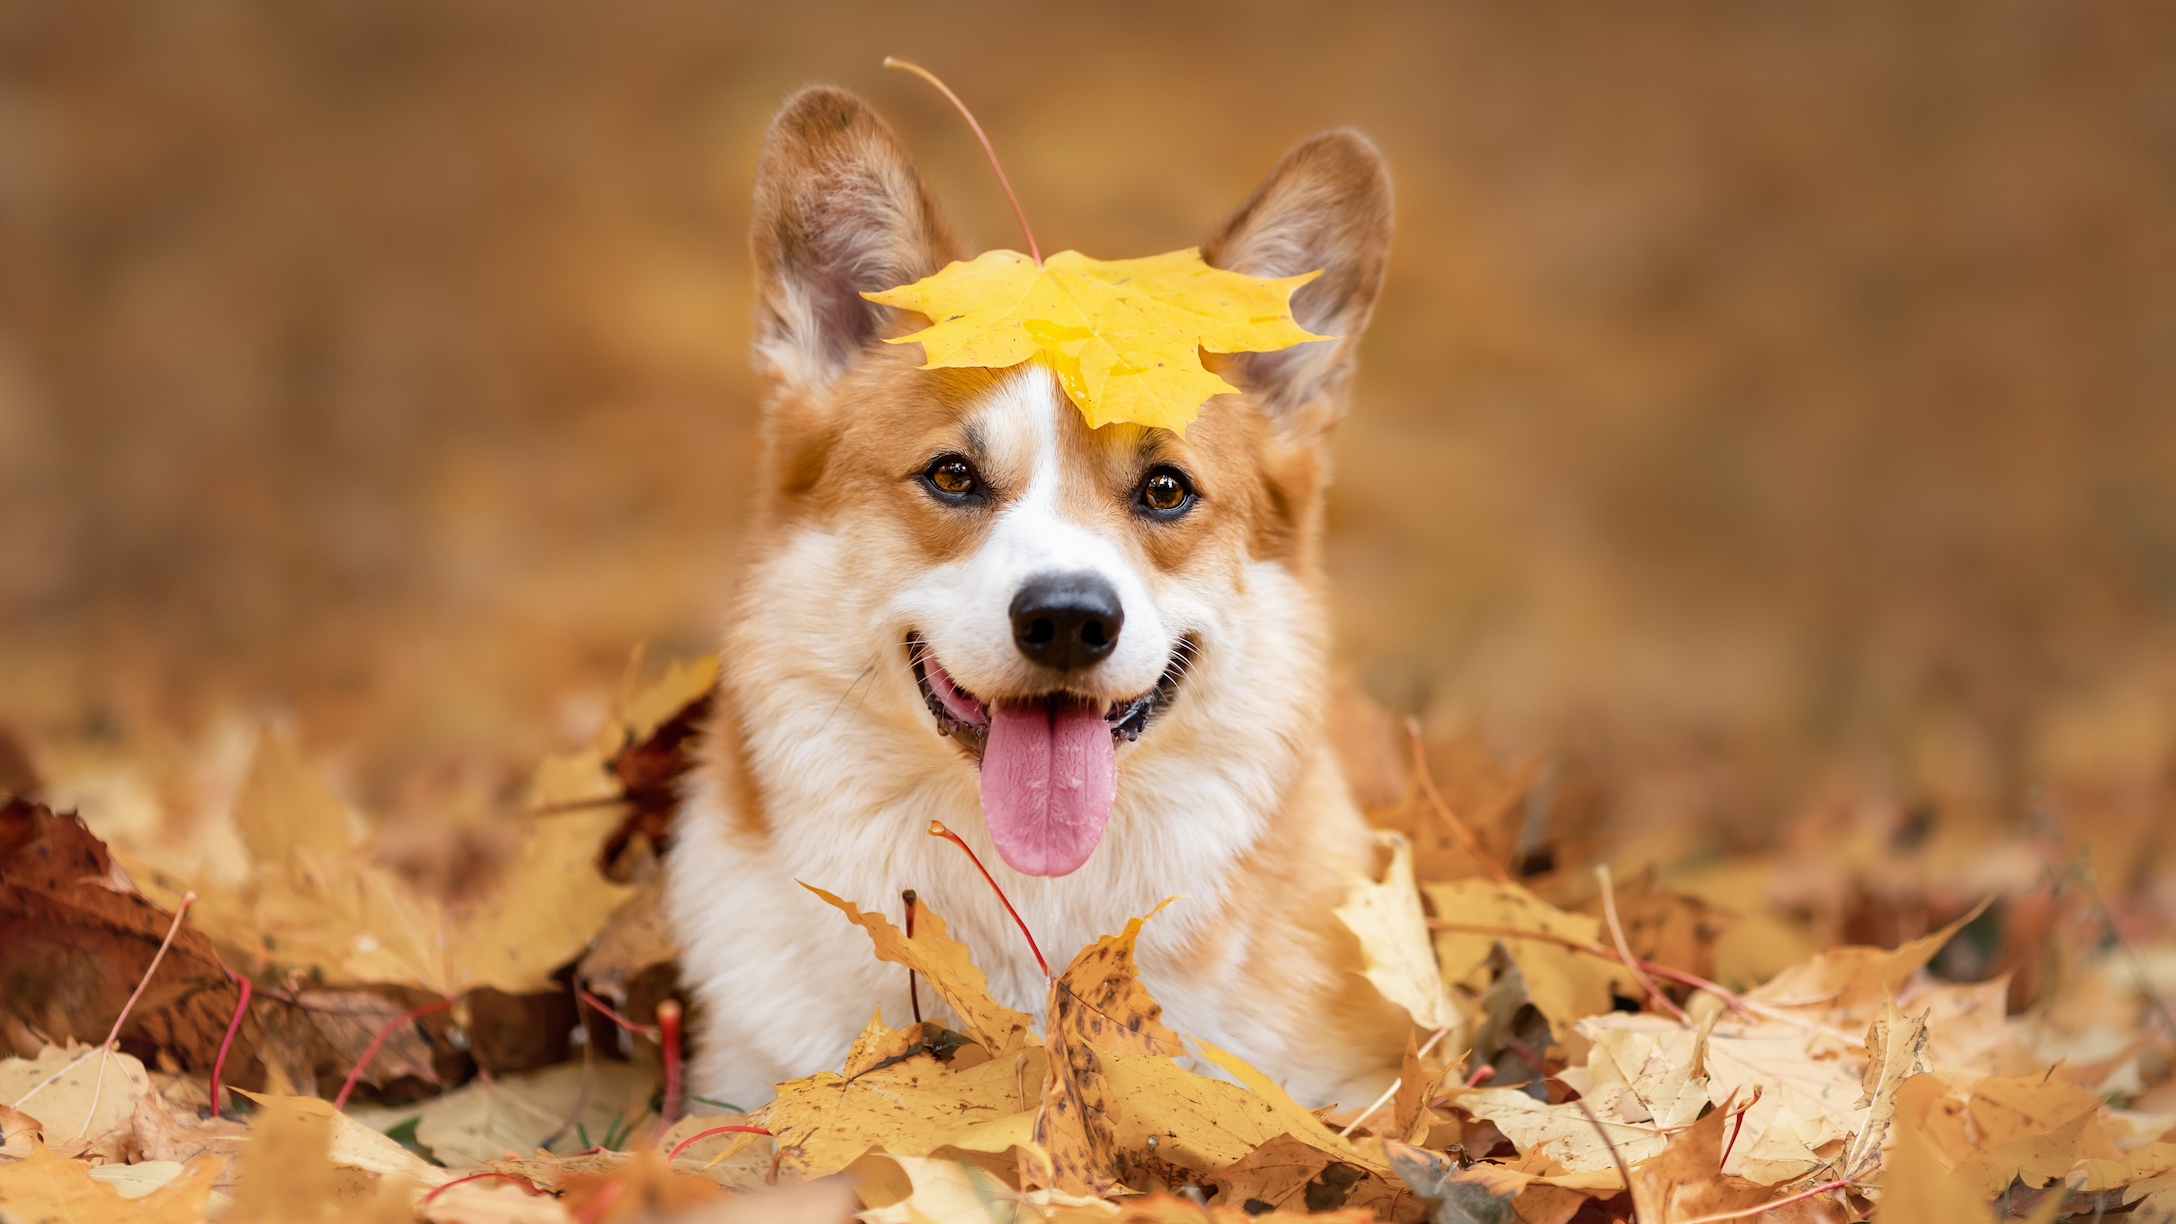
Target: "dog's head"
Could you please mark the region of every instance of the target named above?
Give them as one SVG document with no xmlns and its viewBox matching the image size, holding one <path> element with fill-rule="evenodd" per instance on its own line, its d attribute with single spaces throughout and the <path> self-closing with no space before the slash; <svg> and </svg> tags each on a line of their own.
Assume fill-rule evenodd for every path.
<svg viewBox="0 0 2176 1224">
<path fill-rule="evenodd" d="M 1251 654 L 1243 623 L 1272 571 L 1305 600 L 1313 588 L 1329 432 L 1346 409 L 1356 344 L 1382 283 L 1391 226 L 1391 188 L 1373 144 L 1352 131 L 1325 132 L 1295 147 L 1201 247 L 1208 264 L 1269 278 L 1324 270 L 1292 298 L 1298 322 L 1329 339 L 1271 353 L 1206 358 L 1241 394 L 1214 397 L 1185 435 L 1125 423 L 1090 430 L 1046 369 L 920 371 L 921 346 L 882 344 L 927 322 L 861 297 L 927 276 L 961 255 L 891 129 L 849 93 L 814 88 L 790 100 L 769 129 L 758 172 L 752 242 L 758 280 L 757 358 L 774 385 L 766 419 L 765 521 L 778 535 L 820 541 L 831 575 L 818 615 L 895 663 L 896 705 L 918 701 L 979 776 L 985 819 L 999 853 L 1019 872 L 1062 876 L 1095 850 L 1117 794 L 1119 753 L 1149 750 L 1163 715 L 1209 667 L 1274 673 L 1299 661 Z"/>
</svg>

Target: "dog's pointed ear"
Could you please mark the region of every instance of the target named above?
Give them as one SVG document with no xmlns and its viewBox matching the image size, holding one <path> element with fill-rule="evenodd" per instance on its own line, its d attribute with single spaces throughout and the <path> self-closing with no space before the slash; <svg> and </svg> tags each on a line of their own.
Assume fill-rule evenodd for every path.
<svg viewBox="0 0 2176 1224">
<path fill-rule="evenodd" d="M 854 362 L 880 336 L 901 334 L 918 318 L 865 300 L 860 293 L 897 287 L 936 272 L 957 250 L 908 155 L 888 125 L 854 95 L 836 88 L 813 87 L 794 95 L 776 115 L 765 137 L 756 178 L 751 239 L 758 292 L 756 334 L 757 359 L 783 382 L 806 390 L 821 388 Z"/>
<path fill-rule="evenodd" d="M 1383 285 L 1393 223 L 1393 192 L 1387 164 L 1372 140 L 1349 128 L 1321 133 L 1293 147 L 1201 247 L 1209 265 L 1263 277 L 1285 277 L 1322 269 L 1322 274 L 1296 291 L 1291 300 L 1296 321 L 1316 334 L 1339 337 L 1272 352 L 1237 354 L 1224 367 L 1286 425 L 1305 430 L 1327 429 L 1346 413 L 1358 339 Z"/>
</svg>

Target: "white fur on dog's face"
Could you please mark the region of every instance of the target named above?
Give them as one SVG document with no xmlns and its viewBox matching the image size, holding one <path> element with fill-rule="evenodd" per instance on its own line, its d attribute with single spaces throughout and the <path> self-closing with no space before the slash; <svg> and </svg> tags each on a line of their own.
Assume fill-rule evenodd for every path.
<svg viewBox="0 0 2176 1224">
<path fill-rule="evenodd" d="M 1107 490 L 1078 488 L 1082 471 L 1067 472 L 1061 461 L 1061 431 L 1084 428 L 1079 412 L 1064 396 L 1049 371 L 1032 364 L 1011 371 L 968 412 L 961 434 L 981 440 L 990 470 L 1025 474 L 1019 488 L 994 487 L 995 519 L 972 551 L 910 576 L 886 614 L 920 635 L 957 684 L 986 701 L 1040 696 L 1053 688 L 1050 671 L 1026 658 L 1015 646 L 1010 607 L 1017 592 L 1031 579 L 1055 573 L 1092 573 L 1110 584 L 1119 597 L 1125 619 L 1114 649 L 1101 662 L 1065 676 L 1066 691 L 1102 702 L 1123 702 L 1147 692 L 1162 678 L 1183 633 L 1200 628 L 1202 601 L 1182 582 L 1155 583 L 1132 540 L 1110 530 L 1108 523 L 1068 512 L 1069 506 L 1109 495 Z"/>
</svg>

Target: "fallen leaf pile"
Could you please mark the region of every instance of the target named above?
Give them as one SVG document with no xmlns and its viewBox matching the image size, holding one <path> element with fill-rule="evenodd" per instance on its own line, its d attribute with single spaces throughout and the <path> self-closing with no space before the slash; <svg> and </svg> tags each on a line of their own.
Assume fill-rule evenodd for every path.
<svg viewBox="0 0 2176 1224">
<path fill-rule="evenodd" d="M 1541 767 L 1500 762 L 1467 737 L 1425 742 L 1349 692 L 1339 694 L 1340 754 L 1380 840 L 1376 872 L 1347 879 L 1343 907 L 1366 980 L 1413 1019 L 1400 1075 L 1378 1098 L 1310 1109 L 1242 1059 L 1171 1028 L 1136 970 L 1135 941 L 1156 912 L 1058 956 L 1040 1015 L 1005 1008 L 941 914 L 919 904 L 911 936 L 861 899 L 809 888 L 870 937 L 869 954 L 914 972 L 934 1019 L 871 1016 L 844 1062 L 783 1083 L 761 1108 L 669 1095 L 684 1054 L 664 1003 L 679 996 L 655 888 L 674 792 L 717 672 L 707 659 L 627 689 L 586 748 L 547 761 L 458 836 L 490 849 L 498 865 L 429 871 L 382 843 L 289 737 L 262 731 L 217 815 L 107 821 L 14 798 L 0 812 L 0 1216 L 9 1221 L 339 1220 L 581 1224 L 654 1218 L 864 1220 L 873 1224 L 1386 1219 L 1408 1224 L 2176 1218 L 2176 939 L 2149 893 L 2103 885 L 2047 833 L 1920 835 L 1873 856 L 1838 829 L 1829 855 L 1652 858 L 1532 821 Z M 1838 909 L 1802 902 L 1815 879 L 1900 936 L 1877 944 L 1839 939 Z"/>
</svg>

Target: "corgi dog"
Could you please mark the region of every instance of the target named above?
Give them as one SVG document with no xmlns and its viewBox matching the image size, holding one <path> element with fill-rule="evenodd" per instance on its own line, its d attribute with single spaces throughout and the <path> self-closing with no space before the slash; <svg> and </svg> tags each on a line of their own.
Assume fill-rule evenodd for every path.
<svg viewBox="0 0 2176 1224">
<path fill-rule="evenodd" d="M 1358 944 L 1332 912 L 1375 851 L 1325 734 L 1328 641 L 1320 553 L 1332 429 L 1347 410 L 1358 339 L 1382 286 L 1392 225 L 1391 179 L 1375 145 L 1346 129 L 1301 142 L 1200 246 L 1207 264 L 1267 278 L 1322 271 L 1292 297 L 1296 321 L 1324 339 L 1280 351 L 1205 358 L 1240 393 L 1214 396 L 1183 434 L 1121 422 L 1091 430 L 1046 367 L 925 370 L 919 344 L 886 344 L 928 322 L 861 296 L 919 280 L 964 257 L 890 127 L 851 93 L 814 87 L 791 98 L 767 130 L 755 183 L 756 361 L 767 383 L 755 518 L 723 641 L 720 687 L 667 856 L 667 913 L 681 947 L 680 978 L 701 1006 L 690 1091 L 746 1108 L 770 1099 L 772 1084 L 838 1066 L 875 1009 L 894 1027 L 909 1023 L 909 972 L 875 957 L 867 934 L 796 882 L 805 881 L 903 923 L 903 889 L 943 917 L 1006 1005 L 1040 1017 L 1049 987 L 1028 945 L 967 856 L 927 831 L 936 819 L 974 846 L 1054 965 L 1178 894 L 1139 938 L 1140 975 L 1173 1029 L 1238 1054 L 1309 1105 L 1362 1105 L 1393 1078 L 1411 1023 L 1362 977 Z"/>
</svg>

